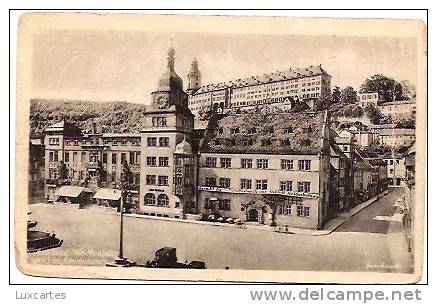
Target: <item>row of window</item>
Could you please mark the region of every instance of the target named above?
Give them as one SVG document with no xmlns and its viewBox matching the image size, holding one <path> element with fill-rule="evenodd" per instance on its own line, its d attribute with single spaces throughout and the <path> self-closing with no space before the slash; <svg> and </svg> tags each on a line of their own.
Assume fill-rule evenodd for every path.
<svg viewBox="0 0 437 304">
<path fill-rule="evenodd" d="M 134 164 L 136 165 L 140 164 L 140 156 L 141 156 L 140 152 L 129 152 L 129 160 L 127 157 L 128 153 L 120 152 L 121 158 L 121 163 L 128 162 L 128 164 Z M 78 163 L 78 158 L 79 152 L 74 152 L 66 151 L 64 154 L 64 162 L 70 162 L 71 159 L 73 163 Z M 99 154 L 89 153 L 89 162 L 94 163 L 100 161 Z M 49 153 L 49 161 L 58 161 L 58 154 L 54 150 Z M 118 153 L 111 153 L 111 164 L 117 164 L 118 157 Z M 107 165 L 108 161 L 108 153 L 102 153 L 102 163 Z M 82 163 L 86 161 L 86 152 L 81 152 L 81 161 Z M 72 155 L 72 158 L 69 157 Z"/>
<path fill-rule="evenodd" d="M 278 214 L 282 215 L 291 216 L 293 208 L 292 207 L 293 204 L 296 204 L 297 217 L 310 217 L 310 206 L 305 206 L 301 203 L 302 199 L 300 198 L 290 198 L 289 202 L 284 203 L 279 205 Z M 218 210 L 227 211 L 231 210 L 231 199 L 215 199 L 205 198 L 204 209 L 215 210 L 218 206 Z"/>
<path fill-rule="evenodd" d="M 158 175 L 158 178 L 157 175 L 146 175 L 146 185 L 154 185 L 163 186 L 167 186 L 169 185 L 168 180 L 168 176 L 164 176 Z M 158 183 L 155 182 L 159 181 L 158 182 Z"/>
<path fill-rule="evenodd" d="M 60 139 L 58 138 L 49 138 L 49 145 L 59 145 Z"/>
<path fill-rule="evenodd" d="M 146 159 L 146 165 L 150 167 L 156 167 L 158 163 L 158 165 L 160 167 L 168 167 L 169 165 L 169 157 L 158 157 L 147 156 Z M 158 158 L 158 162 L 157 161 Z"/>
<path fill-rule="evenodd" d="M 224 199 L 212 200 L 206 197 L 204 207 L 206 209 L 214 210 L 215 208 L 215 203 L 217 200 L 218 204 L 218 209 L 221 210 L 226 211 L 230 211 L 231 209 L 231 203 L 230 199 Z"/>
<path fill-rule="evenodd" d="M 311 160 L 298 160 L 298 170 L 307 171 L 311 170 Z M 294 166 L 294 161 L 289 159 L 281 159 L 281 170 L 293 170 Z M 253 168 L 253 159 L 249 158 L 242 158 L 240 161 L 240 167 L 245 169 L 249 169 Z M 269 169 L 269 159 L 256 159 L 256 169 Z M 206 157 L 205 162 L 205 166 L 213 168 L 217 167 L 217 157 Z M 232 162 L 232 158 L 220 158 L 220 168 L 231 168 Z"/>
<path fill-rule="evenodd" d="M 135 139 L 127 140 L 129 139 L 124 139 L 118 140 L 120 139 L 114 139 L 104 138 L 103 141 L 103 145 L 107 145 L 111 144 L 112 146 L 116 146 L 120 143 L 123 146 L 127 146 L 129 142 L 134 146 L 140 146 L 140 141 L 139 139 Z M 93 144 L 97 145 L 100 143 L 100 139 L 96 138 L 95 140 L 91 139 L 75 140 L 73 141 L 69 140 L 65 140 L 65 146 L 69 146 L 73 143 L 74 146 L 78 146 L 79 142 L 84 145 L 89 144 Z"/>
<path fill-rule="evenodd" d="M 161 207 L 169 207 L 169 199 L 167 195 L 165 194 L 160 194 L 156 199 L 155 194 L 151 193 L 147 193 L 144 197 L 144 204 L 147 205 L 153 205 Z M 174 206 L 177 207 L 179 206 Z"/>
<path fill-rule="evenodd" d="M 224 177 L 220 177 L 217 185 L 217 177 L 205 177 L 205 186 L 210 187 L 230 188 L 231 183 L 231 179 Z M 297 183 L 297 192 L 310 193 L 311 191 L 311 186 L 310 182 L 306 181 L 302 181 Z M 289 180 L 279 181 L 279 191 L 293 191 L 293 182 Z M 255 190 L 268 190 L 268 179 L 256 179 L 255 182 Z M 242 178 L 240 181 L 240 190 L 252 190 L 252 179 Z"/>
<path fill-rule="evenodd" d="M 159 142 L 159 146 L 162 147 L 168 147 L 169 145 L 169 137 L 159 137 L 159 139 L 156 138 L 158 137 L 147 137 L 147 146 L 157 146 L 157 142 Z"/>
</svg>

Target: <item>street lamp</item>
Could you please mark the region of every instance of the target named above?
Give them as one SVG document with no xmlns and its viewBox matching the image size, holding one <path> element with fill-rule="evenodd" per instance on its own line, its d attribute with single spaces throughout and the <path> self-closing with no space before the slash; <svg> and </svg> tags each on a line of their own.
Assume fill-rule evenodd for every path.
<svg viewBox="0 0 437 304">
<path fill-rule="evenodd" d="M 120 210 L 120 221 L 119 248 L 119 252 L 118 257 L 115 258 L 113 262 L 106 263 L 106 266 L 111 267 L 129 267 L 134 266 L 137 264 L 136 263 L 127 259 L 123 254 L 123 220 L 124 202 L 127 197 L 130 193 L 127 191 L 125 183 L 121 183 L 121 187 Z"/>
</svg>

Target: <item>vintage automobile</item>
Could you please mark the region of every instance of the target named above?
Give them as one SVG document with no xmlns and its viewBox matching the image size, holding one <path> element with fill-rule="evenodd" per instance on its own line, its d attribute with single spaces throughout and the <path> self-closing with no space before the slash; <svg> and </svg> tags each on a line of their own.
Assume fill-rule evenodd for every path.
<svg viewBox="0 0 437 304">
<path fill-rule="evenodd" d="M 206 269 L 206 264 L 202 261 L 192 261 L 189 263 L 181 263 L 177 261 L 176 248 L 172 247 L 163 247 L 155 252 L 155 258 L 151 261 L 146 261 L 145 267 L 150 268 L 178 268 L 201 269 Z"/>
</svg>

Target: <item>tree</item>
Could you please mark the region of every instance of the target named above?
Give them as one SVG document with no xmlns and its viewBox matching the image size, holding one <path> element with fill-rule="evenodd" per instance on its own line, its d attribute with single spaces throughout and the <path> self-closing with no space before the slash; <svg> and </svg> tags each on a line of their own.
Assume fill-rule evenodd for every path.
<svg viewBox="0 0 437 304">
<path fill-rule="evenodd" d="M 365 111 L 368 117 L 373 124 L 379 124 L 381 119 L 383 117 L 381 113 L 373 104 L 369 104 L 365 109 Z"/>
<path fill-rule="evenodd" d="M 293 109 L 291 110 L 294 112 L 302 112 L 310 109 L 308 105 L 305 101 L 300 101 L 302 100 L 297 99 L 295 103 L 295 105 Z"/>
<path fill-rule="evenodd" d="M 402 100 L 402 85 L 396 81 L 392 78 L 380 74 L 369 76 L 360 87 L 359 93 L 366 93 L 377 92 L 379 95 L 379 99 L 378 103 L 380 103 L 398 100 Z"/>
<path fill-rule="evenodd" d="M 357 97 L 357 93 L 351 86 L 347 86 L 341 91 L 341 95 L 340 97 L 341 103 L 355 103 L 358 101 Z"/>
<path fill-rule="evenodd" d="M 67 183 L 68 177 L 68 171 L 67 167 L 63 161 L 62 160 L 58 166 L 58 171 L 57 184 L 59 185 L 63 185 Z"/>
<path fill-rule="evenodd" d="M 333 90 L 331 98 L 331 102 L 332 104 L 339 103 L 341 100 L 341 94 L 340 87 L 336 86 L 335 86 Z"/>
<path fill-rule="evenodd" d="M 402 87 L 402 98 L 405 100 L 410 100 L 415 98 L 416 96 L 416 87 L 407 80 L 402 80 L 400 83 Z"/>
<path fill-rule="evenodd" d="M 280 195 L 274 194 L 264 194 L 263 197 L 263 201 L 271 208 L 272 212 L 272 219 L 271 226 L 273 227 L 277 226 L 276 221 L 276 215 L 278 207 L 284 203 L 284 197 Z"/>
<path fill-rule="evenodd" d="M 321 111 L 325 110 L 329 108 L 331 103 L 331 98 L 327 97 L 320 97 L 315 103 L 315 108 L 317 111 Z"/>
<path fill-rule="evenodd" d="M 102 164 L 99 160 L 98 162 L 97 175 L 97 185 L 100 187 L 102 184 L 102 182 L 106 182 L 106 172 L 105 172 Z"/>
</svg>

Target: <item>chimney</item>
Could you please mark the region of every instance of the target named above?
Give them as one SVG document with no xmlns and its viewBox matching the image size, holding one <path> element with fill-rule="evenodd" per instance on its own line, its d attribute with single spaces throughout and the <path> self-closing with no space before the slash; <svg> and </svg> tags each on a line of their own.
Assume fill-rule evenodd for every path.
<svg viewBox="0 0 437 304">
<path fill-rule="evenodd" d="M 97 133 L 97 129 L 96 124 L 94 121 L 92 124 L 92 133 L 95 134 Z"/>
</svg>

